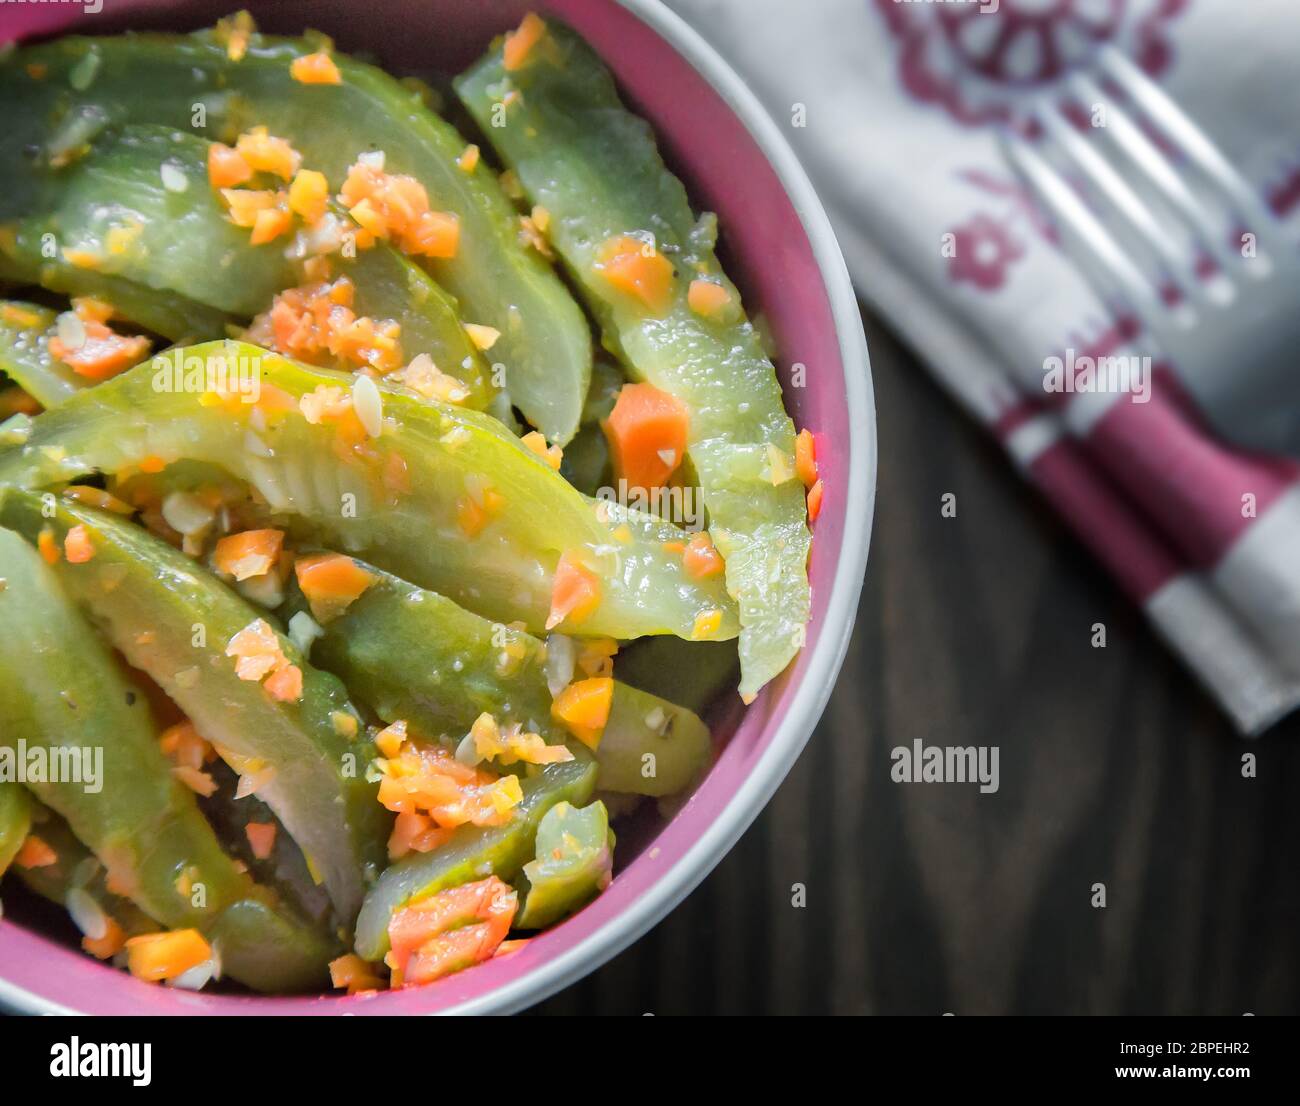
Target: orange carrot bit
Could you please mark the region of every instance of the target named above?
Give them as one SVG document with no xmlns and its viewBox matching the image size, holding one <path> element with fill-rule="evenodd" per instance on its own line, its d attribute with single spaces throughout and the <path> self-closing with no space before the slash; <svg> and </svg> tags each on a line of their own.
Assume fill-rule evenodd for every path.
<svg viewBox="0 0 1300 1106">
<path fill-rule="evenodd" d="M 256 189 L 222 188 L 220 194 L 228 209 L 231 221 L 237 226 L 251 229 L 255 224 L 257 216 L 264 211 L 273 209 L 280 198 L 276 191 L 268 189 Z"/>
<path fill-rule="evenodd" d="M 257 126 L 239 136 L 236 142 L 236 151 L 254 171 L 269 172 L 287 181 L 293 177 L 301 165 L 301 155 L 284 139 L 270 135 L 265 126 Z"/>
<path fill-rule="evenodd" d="M 476 538 L 497 514 L 505 503 L 504 497 L 494 489 L 488 488 L 477 494 L 468 494 L 459 498 L 457 502 L 457 521 L 458 525 L 467 538 Z"/>
<path fill-rule="evenodd" d="M 667 311 L 672 301 L 674 275 L 672 263 L 647 242 L 631 236 L 619 236 L 609 240 L 601 247 L 596 269 L 604 279 L 617 289 L 636 298 L 655 315 L 662 315 Z"/>
<path fill-rule="evenodd" d="M 399 755 L 407 738 L 407 724 L 405 720 L 398 719 L 375 734 L 374 742 L 381 755 L 386 758 L 394 758 Z"/>
<path fill-rule="evenodd" d="M 520 439 L 521 443 L 547 463 L 552 469 L 559 471 L 563 457 L 562 449 L 556 445 L 548 446 L 544 437 L 539 431 L 530 431 Z"/>
<path fill-rule="evenodd" d="M 389 923 L 390 952 L 385 960 L 406 986 L 430 982 L 490 958 L 507 936 L 518 905 L 517 894 L 495 875 L 485 879 L 446 889 L 412 903 L 395 913 Z"/>
<path fill-rule="evenodd" d="M 683 557 L 684 568 L 687 575 L 694 579 L 701 579 L 717 575 L 725 570 L 724 559 L 707 533 L 700 532 L 693 535 L 689 541 Z"/>
<path fill-rule="evenodd" d="M 283 702 L 293 702 L 301 699 L 303 690 L 303 673 L 298 666 L 290 664 L 278 670 L 266 679 L 264 686 L 273 699 Z"/>
<path fill-rule="evenodd" d="M 795 463 L 796 473 L 806 488 L 811 488 L 816 482 L 818 478 L 818 470 L 815 457 L 816 453 L 815 439 L 811 431 L 804 429 L 799 432 L 796 438 Z"/>
<path fill-rule="evenodd" d="M 146 474 L 154 474 L 161 473 L 167 466 L 167 462 L 162 458 L 155 455 L 148 455 L 140 461 L 138 466 L 141 471 Z"/>
<path fill-rule="evenodd" d="M 94 557 L 95 549 L 90 539 L 89 533 L 83 524 L 76 524 L 66 532 L 64 542 L 64 552 L 68 562 L 74 564 L 86 563 Z"/>
<path fill-rule="evenodd" d="M 823 481 L 819 478 L 809 490 L 807 496 L 807 506 L 809 521 L 815 523 L 821 511 L 823 499 Z"/>
<path fill-rule="evenodd" d="M 452 837 L 455 831 L 453 827 L 440 827 L 430 816 L 414 811 L 406 811 L 397 813 L 388 843 L 389 860 L 397 860 L 411 852 L 430 852 L 444 844 Z"/>
<path fill-rule="evenodd" d="M 210 185 L 215 189 L 227 189 L 243 184 L 250 180 L 253 174 L 252 168 L 240 153 L 233 148 L 222 143 L 214 142 L 208 146 L 207 166 Z"/>
<path fill-rule="evenodd" d="M 305 84 L 342 84 L 342 78 L 337 66 L 329 55 L 322 51 L 295 58 L 290 67 L 291 78 Z"/>
<path fill-rule="evenodd" d="M 316 170 L 300 169 L 295 175 L 289 189 L 288 200 L 290 210 L 299 215 L 308 223 L 314 223 L 326 213 L 329 192 L 327 178 Z"/>
<path fill-rule="evenodd" d="M 50 866 L 58 862 L 58 855 L 52 847 L 36 834 L 28 834 L 18 852 L 14 857 L 14 863 L 21 868 L 30 869 Z"/>
<path fill-rule="evenodd" d="M 61 492 L 65 498 L 100 509 L 127 516 L 135 514 L 135 508 L 105 490 L 86 485 L 70 485 Z"/>
<path fill-rule="evenodd" d="M 256 246 L 268 243 L 292 229 L 292 215 L 281 199 L 275 207 L 257 212 L 249 240 L 250 245 Z"/>
<path fill-rule="evenodd" d="M 300 588 L 308 600 L 313 616 L 323 624 L 339 616 L 375 582 L 375 577 L 357 564 L 353 559 L 341 554 L 331 553 L 299 557 L 295 564 L 295 571 Z"/>
<path fill-rule="evenodd" d="M 273 822 L 250 822 L 245 825 L 245 833 L 254 856 L 259 859 L 264 860 L 269 858 L 273 851 L 277 834 L 277 825 Z"/>
<path fill-rule="evenodd" d="M 126 943 L 126 934 L 117 921 L 105 915 L 106 928 L 105 933 L 96 939 L 84 935 L 81 942 L 83 950 L 101 960 L 108 960 L 124 948 Z"/>
<path fill-rule="evenodd" d="M 349 995 L 369 991 L 385 989 L 386 983 L 376 972 L 370 964 L 354 953 L 348 953 L 330 962 L 329 967 L 332 986 L 337 989 L 346 989 Z"/>
<path fill-rule="evenodd" d="M 232 534 L 222 538 L 217 542 L 213 555 L 215 565 L 218 571 L 239 581 L 265 574 L 274 567 L 282 551 L 284 532 L 277 529 L 255 529 Z"/>
<path fill-rule="evenodd" d="M 84 322 L 108 323 L 114 314 L 114 308 L 110 303 L 91 296 L 72 297 L 71 304 L 74 314 Z"/>
<path fill-rule="evenodd" d="M 224 655 L 236 658 L 236 675 L 242 680 L 259 681 L 269 673 L 285 668 L 289 664 L 274 630 L 263 618 L 257 618 L 234 635 L 227 644 Z"/>
<path fill-rule="evenodd" d="M 118 334 L 102 322 L 83 320 L 84 340 L 78 348 L 70 348 L 57 336 L 49 338 L 48 349 L 51 356 L 72 368 L 78 375 L 94 380 L 106 379 L 136 364 L 146 356 L 150 348 L 150 341 L 142 336 L 126 336 Z"/>
<path fill-rule="evenodd" d="M 479 163 L 480 159 L 480 148 L 475 144 L 468 144 L 457 160 L 457 164 L 460 169 L 467 173 L 472 173 Z"/>
<path fill-rule="evenodd" d="M 431 211 L 426 188 L 412 176 L 388 173 L 375 164 L 359 160 L 350 167 L 338 197 L 357 223 L 376 238 L 391 239 L 405 252 L 449 259 L 457 254 L 459 240 L 459 221 L 455 213 Z"/>
<path fill-rule="evenodd" d="M 172 775 L 183 784 L 200 796 L 208 797 L 215 793 L 217 786 L 216 782 L 211 775 L 185 765 L 181 765 L 171 768 Z"/>
<path fill-rule="evenodd" d="M 564 725 L 572 735 L 593 750 L 598 747 L 609 716 L 613 691 L 613 679 L 608 677 L 598 677 L 574 682 L 564 689 L 551 705 L 551 716 Z"/>
<path fill-rule="evenodd" d="M 197 770 L 217 756 L 213 746 L 201 736 L 191 721 L 185 720 L 167 727 L 159 737 L 160 750 L 177 766 L 187 766 Z"/>
<path fill-rule="evenodd" d="M 693 312 L 705 318 L 716 319 L 722 316 L 731 303 L 732 298 L 728 290 L 718 283 L 700 278 L 692 281 L 688 289 L 688 305 Z"/>
<path fill-rule="evenodd" d="M 197 929 L 184 929 L 168 932 L 152 933 L 129 938 L 125 944 L 128 955 L 128 970 L 138 978 L 153 982 L 176 978 L 210 958 L 213 950 Z"/>
<path fill-rule="evenodd" d="M 523 66 L 528 56 L 545 35 L 547 30 L 545 22 L 535 12 L 528 12 L 517 29 L 506 34 L 503 46 L 503 67 L 508 72 L 517 70 Z"/>
<path fill-rule="evenodd" d="M 551 604 L 546 626 L 548 631 L 566 620 L 575 626 L 589 618 L 599 604 L 601 597 L 600 580 L 593 571 L 585 566 L 572 553 L 566 552 L 559 560 L 552 582 Z"/>
<path fill-rule="evenodd" d="M 481 767 L 471 767 L 460 762 L 446 748 L 422 743 L 406 743 L 397 756 L 380 759 L 382 773 L 377 798 L 381 805 L 394 813 L 426 813 L 438 827 L 453 828 L 467 823 L 480 826 L 504 824 L 510 820 L 513 809 L 523 798 L 518 776 L 500 775 Z"/>
<path fill-rule="evenodd" d="M 39 553 L 46 562 L 51 565 L 58 563 L 61 556 L 58 544 L 51 529 L 47 527 L 39 532 L 37 544 Z"/>
<path fill-rule="evenodd" d="M 609 416 L 602 425 L 610 447 L 615 476 L 627 481 L 628 487 L 650 491 L 665 486 L 684 458 L 689 434 L 689 410 L 679 399 L 646 383 L 624 384 Z"/>
</svg>

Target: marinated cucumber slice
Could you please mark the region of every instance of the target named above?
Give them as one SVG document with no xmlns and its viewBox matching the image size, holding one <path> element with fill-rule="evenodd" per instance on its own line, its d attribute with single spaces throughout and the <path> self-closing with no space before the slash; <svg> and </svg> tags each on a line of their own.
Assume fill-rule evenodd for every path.
<svg viewBox="0 0 1300 1106">
<path fill-rule="evenodd" d="M 263 614 L 173 547 L 122 518 L 77 503 L 10 489 L 0 490 L 0 523 L 21 533 L 30 542 L 52 542 L 62 550 L 69 530 L 79 527 L 93 554 L 77 564 L 60 555 L 48 570 L 115 648 L 159 685 L 234 767 L 258 781 L 256 793 L 273 809 L 300 846 L 330 895 L 344 926 L 356 916 L 364 890 L 382 868 L 391 819 L 376 800 L 376 788 L 363 777 L 373 752 L 368 742 L 358 739 L 359 720 L 339 680 L 306 664 L 291 641 L 265 623 Z M 235 657 L 226 654 L 233 638 L 260 619 L 284 658 L 302 674 L 298 698 L 277 699 L 260 680 L 238 677 Z M 42 681 L 57 702 L 60 681 Z M 14 591 L 0 592 L 0 604 Z"/>
<path fill-rule="evenodd" d="M 420 95 L 378 69 L 335 53 L 340 84 L 302 84 L 290 75 L 293 59 L 319 50 L 319 43 L 255 35 L 238 61 L 208 32 L 185 36 L 138 34 L 99 39 L 71 36 L 14 51 L 0 65 L 0 96 L 9 114 L 0 137 L 0 171 L 7 186 L 0 195 L 0 225 L 39 211 L 40 194 L 49 175 L 74 162 L 91 140 L 115 123 L 149 123 L 196 133 L 204 139 L 228 141 L 257 124 L 288 140 L 303 156 L 303 165 L 324 173 L 335 192 L 360 154 L 382 149 L 387 173 L 411 175 L 424 185 L 435 208 L 453 212 L 460 222 L 459 244 L 454 258 L 429 260 L 431 274 L 458 301 L 464 321 L 494 327 L 501 335 L 489 352 L 492 362 L 503 366 L 510 398 L 550 441 L 566 444 L 577 428 L 590 377 L 591 337 L 583 313 L 545 259 L 521 239 L 519 218 L 484 162 L 468 170 L 457 162 L 467 145 L 456 129 L 425 107 Z M 172 337 L 170 332 L 141 319 L 141 323 Z"/>
<path fill-rule="evenodd" d="M 447 843 L 430 853 L 409 855 L 388 868 L 366 898 L 357 924 L 355 951 L 367 961 L 381 961 L 389 947 L 388 925 L 394 913 L 405 906 L 449 887 L 494 875 L 509 882 L 533 856 L 537 829 L 545 813 L 559 802 L 584 803 L 590 797 L 596 773 L 593 763 L 574 761 L 550 766 L 522 783 L 523 799 L 513 810 L 512 821 L 497 827 L 461 826 Z"/>
<path fill-rule="evenodd" d="M 42 749 L 51 765 L 40 780 L 25 781 L 41 801 L 62 816 L 109 870 L 112 882 L 146 912 L 171 928 L 198 927 L 219 950 L 225 970 L 243 983 L 264 990 L 300 989 L 319 982 L 334 946 L 330 940 L 287 912 L 277 898 L 241 872 L 223 851 L 190 791 L 175 778 L 159 746 L 147 703 L 135 692 L 72 601 L 80 590 L 121 597 L 116 601 L 133 609 L 137 621 L 148 600 L 124 573 L 106 594 L 104 571 L 115 561 L 104 542 L 92 539 L 105 560 L 74 565 L 59 557 L 67 573 L 45 563 L 64 546 L 68 517 L 44 520 L 40 499 L 6 491 L 0 508 L 5 524 L 19 526 L 34 542 L 44 530 L 43 556 L 13 531 L 0 528 L 0 617 L 11 632 L 0 636 L 0 693 L 6 705 L 6 723 L 0 741 L 16 751 Z M 59 583 L 75 577 L 79 585 L 65 594 Z M 143 570 L 156 578 L 157 567 L 142 561 Z M 80 521 L 93 525 L 94 513 Z"/>
<path fill-rule="evenodd" d="M 494 622 L 523 622 L 526 628 L 625 638 L 663 633 L 715 641 L 736 636 L 736 612 L 720 576 L 696 581 L 686 573 L 680 553 L 683 531 L 653 516 L 584 497 L 493 418 L 423 399 L 381 381 L 377 393 L 381 433 L 371 438 L 349 400 L 352 377 L 302 365 L 246 344 L 226 342 L 169 350 L 35 418 L 25 445 L 0 453 L 0 482 L 39 489 L 91 471 L 110 473 L 185 459 L 214 463 L 249 483 L 299 537 L 364 556 L 385 570 L 433 590 Z M 563 558 L 596 599 L 557 622 L 551 617 L 555 576 Z M 343 401 L 341 413 L 310 422 L 305 411 L 324 396 Z M 204 390 L 215 380 L 223 392 Z"/>
<path fill-rule="evenodd" d="M 772 364 L 715 255 L 716 220 L 694 216 L 682 183 L 664 166 L 647 123 L 624 109 L 609 71 L 585 42 L 563 25 L 552 22 L 530 52 L 507 69 L 500 45 L 454 82 L 460 97 L 504 162 L 515 171 L 530 201 L 549 211 L 550 240 L 602 328 L 604 344 L 621 358 L 630 375 L 678 398 L 689 410 L 688 454 L 703 492 L 713 542 L 726 559 L 726 582 L 740 609 L 741 694 L 747 699 L 783 670 L 802 646 L 811 603 L 806 565 L 810 543 L 803 488 L 796 476 L 794 427 L 786 411 Z M 614 257 L 642 270 L 635 290 L 609 277 Z"/>
</svg>

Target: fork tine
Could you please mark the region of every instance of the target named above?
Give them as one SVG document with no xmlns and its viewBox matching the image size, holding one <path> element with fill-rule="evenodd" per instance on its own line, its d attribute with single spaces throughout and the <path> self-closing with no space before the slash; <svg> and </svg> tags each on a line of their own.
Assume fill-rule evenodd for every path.
<svg viewBox="0 0 1300 1106">
<path fill-rule="evenodd" d="M 1071 80 L 1074 94 L 1086 103 L 1111 103 L 1112 109 L 1107 116 L 1107 132 L 1136 168 L 1144 175 L 1147 182 L 1169 205 L 1187 228 L 1227 273 L 1242 259 L 1227 248 L 1222 235 L 1206 232 L 1216 222 L 1214 213 L 1192 193 L 1165 156 L 1124 110 L 1119 110 L 1113 102 L 1091 78 L 1081 73 Z"/>
<path fill-rule="evenodd" d="M 1184 154 L 1219 191 L 1248 228 L 1261 236 L 1277 222 L 1250 185 L 1229 163 L 1216 146 L 1164 91 L 1115 47 L 1108 45 L 1098 52 L 1099 65 L 1148 117 Z"/>
<path fill-rule="evenodd" d="M 1020 175 L 1029 189 L 1051 216 L 1062 234 L 1075 238 L 1075 255 L 1104 301 L 1117 288 L 1148 328 L 1157 328 L 1168 312 L 1156 289 L 1129 259 L 1110 233 L 1068 184 L 1027 142 L 1004 128 L 999 131 L 999 142 L 1006 159 Z"/>
<path fill-rule="evenodd" d="M 1068 120 L 1049 108 L 1036 116 L 1045 131 L 1119 216 L 1126 229 L 1158 257 L 1170 278 L 1187 293 L 1202 293 L 1202 283 L 1197 277 L 1190 259 L 1180 253 L 1169 240 L 1169 236 L 1158 223 L 1147 205 L 1086 138 Z"/>
</svg>

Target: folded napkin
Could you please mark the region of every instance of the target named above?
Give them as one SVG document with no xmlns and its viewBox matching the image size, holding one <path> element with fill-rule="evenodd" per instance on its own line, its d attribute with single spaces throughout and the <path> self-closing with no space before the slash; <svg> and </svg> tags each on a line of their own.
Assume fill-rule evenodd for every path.
<svg viewBox="0 0 1300 1106">
<path fill-rule="evenodd" d="M 1052 392 L 1043 386 L 1049 359 L 1151 354 L 1140 323 L 1120 305 L 1105 305 L 1081 275 L 1000 154 L 993 130 L 1000 120 L 1022 118 L 1034 102 L 1087 62 L 1098 41 L 1111 41 L 1155 79 L 1210 136 L 1292 230 L 1300 228 L 1300 82 L 1293 81 L 1300 6 L 1291 0 L 1066 0 L 985 0 L 984 4 L 911 0 L 669 0 L 748 80 L 798 152 L 829 212 L 860 294 L 907 339 L 946 388 L 1001 441 L 1011 457 L 1129 592 L 1245 735 L 1260 732 L 1300 703 L 1300 466 L 1289 460 L 1254 457 L 1224 445 L 1207 431 L 1178 384 L 1176 365 L 1159 362 L 1129 390 Z"/>
</svg>

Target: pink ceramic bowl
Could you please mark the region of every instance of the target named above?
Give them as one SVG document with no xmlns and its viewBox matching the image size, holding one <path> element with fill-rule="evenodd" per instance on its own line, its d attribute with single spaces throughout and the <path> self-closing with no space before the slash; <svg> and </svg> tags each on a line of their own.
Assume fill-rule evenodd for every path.
<svg viewBox="0 0 1300 1106">
<path fill-rule="evenodd" d="M 806 647 L 794 667 L 742 714 L 717 724 L 727 741 L 715 765 L 691 799 L 589 907 L 514 953 L 429 986 L 371 996 L 274 998 L 197 994 L 144 984 L 10 921 L 0 922 L 0 1003 L 25 1012 L 165 1015 L 506 1013 L 534 1004 L 592 970 L 648 931 L 700 882 L 752 822 L 795 762 L 826 704 L 847 647 L 865 567 L 874 500 L 875 418 L 867 352 L 853 290 L 823 209 L 780 131 L 741 80 L 693 30 L 656 0 L 395 0 L 379 5 L 358 0 L 244 1 L 264 30 L 295 33 L 310 25 L 332 35 L 344 50 L 368 50 L 394 71 L 458 70 L 479 54 L 491 36 L 515 25 L 529 7 L 565 19 L 589 40 L 613 69 L 629 102 L 653 123 L 666 158 L 685 181 L 695 206 L 720 214 L 725 262 L 751 313 L 763 312 L 776 339 L 787 404 L 799 426 L 813 429 L 826 491 L 812 552 L 813 613 Z M 193 29 L 241 5 L 235 0 L 111 0 L 95 15 L 72 3 L 0 7 L 0 41 L 66 32 L 101 34 L 132 28 Z M 806 387 L 789 388 L 790 368 L 806 365 Z"/>
</svg>

